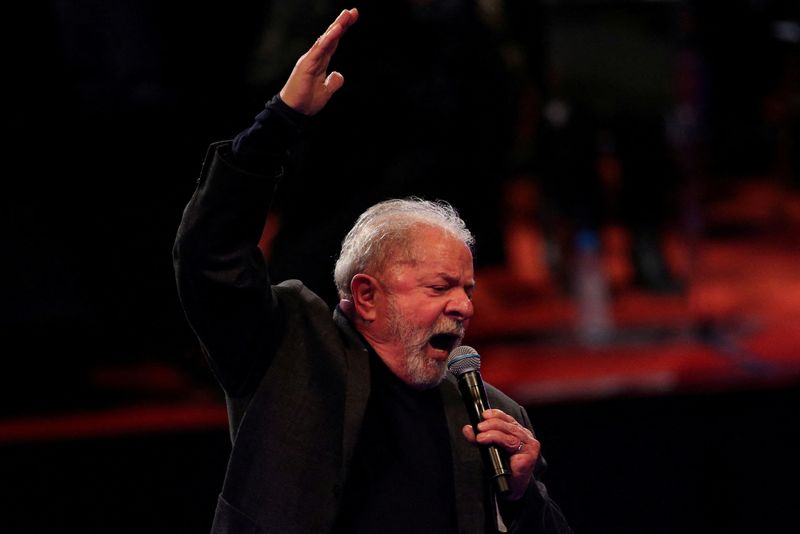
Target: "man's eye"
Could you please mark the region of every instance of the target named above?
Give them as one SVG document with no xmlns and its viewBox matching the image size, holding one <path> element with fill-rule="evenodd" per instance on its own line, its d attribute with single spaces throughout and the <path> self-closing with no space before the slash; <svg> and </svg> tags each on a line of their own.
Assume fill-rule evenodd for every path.
<svg viewBox="0 0 800 534">
<path fill-rule="evenodd" d="M 448 289 L 447 286 L 431 286 L 431 290 L 432 289 L 437 292 L 441 293 L 446 291 Z"/>
</svg>

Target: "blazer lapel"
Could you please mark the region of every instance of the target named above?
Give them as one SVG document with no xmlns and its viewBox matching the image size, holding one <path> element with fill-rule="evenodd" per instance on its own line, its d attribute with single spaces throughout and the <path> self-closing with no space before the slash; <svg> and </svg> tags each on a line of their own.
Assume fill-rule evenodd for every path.
<svg viewBox="0 0 800 534">
<path fill-rule="evenodd" d="M 468 416 L 454 380 L 449 374 L 440 387 L 444 407 L 448 425 L 453 461 L 453 473 L 455 489 L 458 530 L 461 534 L 483 533 L 486 525 L 485 502 L 483 490 L 485 486 L 481 456 L 477 447 L 466 440 L 461 431 L 464 425 L 469 424 Z"/>
<path fill-rule="evenodd" d="M 370 377 L 368 351 L 360 336 L 353 328 L 349 321 L 337 308 L 334 314 L 334 319 L 342 334 L 345 346 L 346 364 L 346 385 L 344 419 L 343 446 L 343 461 L 342 466 L 344 476 L 348 472 L 349 466 L 365 413 L 370 391 Z"/>
</svg>

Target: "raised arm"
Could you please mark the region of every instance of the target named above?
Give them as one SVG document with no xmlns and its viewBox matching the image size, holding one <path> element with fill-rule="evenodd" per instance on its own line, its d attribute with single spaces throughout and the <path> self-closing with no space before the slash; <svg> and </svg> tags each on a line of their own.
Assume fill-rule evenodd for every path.
<svg viewBox="0 0 800 534">
<path fill-rule="evenodd" d="M 255 123 L 230 142 L 215 143 L 210 148 L 195 191 L 184 212 L 173 250 L 173 259 L 179 296 L 188 321 L 200 341 L 214 374 L 229 395 L 244 395 L 269 363 L 271 342 L 280 335 L 280 322 L 275 320 L 276 308 L 264 259 L 257 245 L 263 229 L 275 184 L 281 175 L 287 152 L 308 116 L 318 113 L 344 82 L 340 73 L 325 74 L 329 63 L 342 35 L 357 19 L 358 13 L 353 9 L 343 11 L 327 30 L 299 60 L 280 94 L 281 98 L 273 98 L 256 118 Z"/>
</svg>

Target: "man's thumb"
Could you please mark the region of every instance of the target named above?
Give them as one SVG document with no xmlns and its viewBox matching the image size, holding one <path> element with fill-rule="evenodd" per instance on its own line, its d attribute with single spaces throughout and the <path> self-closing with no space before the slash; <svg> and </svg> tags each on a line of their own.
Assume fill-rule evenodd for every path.
<svg viewBox="0 0 800 534">
<path fill-rule="evenodd" d="M 338 71 L 332 71 L 327 77 L 324 83 L 324 87 L 325 87 L 329 95 L 331 95 L 341 88 L 344 83 L 344 78 Z"/>
</svg>

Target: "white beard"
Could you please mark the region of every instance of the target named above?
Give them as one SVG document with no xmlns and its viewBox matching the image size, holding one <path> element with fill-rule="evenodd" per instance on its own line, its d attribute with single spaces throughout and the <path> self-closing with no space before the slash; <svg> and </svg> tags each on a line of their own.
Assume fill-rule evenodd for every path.
<svg viewBox="0 0 800 534">
<path fill-rule="evenodd" d="M 411 386 L 421 389 L 430 389 L 441 383 L 447 372 L 446 361 L 432 359 L 426 355 L 426 349 L 432 336 L 443 333 L 457 334 L 462 339 L 464 334 L 463 324 L 457 321 L 443 317 L 430 328 L 426 328 L 412 325 L 400 310 L 395 307 L 393 302 L 389 302 L 387 322 L 392 335 L 404 345 L 405 360 L 401 363 L 405 378 Z"/>
</svg>

